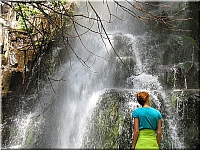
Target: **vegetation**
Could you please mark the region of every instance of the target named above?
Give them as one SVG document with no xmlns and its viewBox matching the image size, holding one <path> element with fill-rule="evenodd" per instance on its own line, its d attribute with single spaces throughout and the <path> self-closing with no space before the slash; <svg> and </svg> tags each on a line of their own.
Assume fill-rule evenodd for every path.
<svg viewBox="0 0 200 150">
<path fill-rule="evenodd" d="M 123 60 L 119 56 L 112 44 L 109 38 L 106 30 L 103 23 L 105 22 L 112 23 L 113 19 L 122 19 L 115 15 L 115 13 L 110 11 L 109 2 L 106 1 L 105 4 L 107 8 L 110 15 L 110 20 L 103 20 L 93 6 L 93 4 L 90 0 L 85 2 L 85 9 L 91 9 L 95 13 L 96 17 L 90 17 L 89 15 L 79 14 L 75 13 L 78 5 L 74 2 L 69 2 L 62 0 L 58 1 L 46 2 L 40 1 L 36 2 L 20 1 L 10 3 L 4 0 L 2 3 L 12 8 L 17 14 L 17 19 L 20 23 L 20 29 L 23 30 L 23 35 L 27 35 L 20 38 L 20 32 L 16 33 L 18 38 L 22 40 L 27 42 L 21 51 L 25 51 L 27 52 L 33 50 L 34 53 L 41 54 L 44 50 L 47 44 L 52 41 L 58 36 L 67 44 L 66 46 L 68 50 L 74 52 L 78 60 L 86 67 L 90 68 L 86 61 L 79 57 L 68 42 L 69 38 L 76 38 L 82 41 L 81 37 L 82 33 L 78 33 L 77 27 L 85 28 L 88 32 L 93 32 L 100 35 L 103 42 L 105 37 L 108 39 L 115 53 L 123 64 Z M 128 2 L 130 1 L 123 2 L 112 0 L 120 10 L 121 9 L 129 14 L 134 17 L 148 25 L 153 29 L 159 28 L 163 30 L 179 32 L 187 32 L 190 30 L 184 29 L 184 25 L 185 21 L 191 20 L 193 18 L 184 18 L 183 19 L 181 15 L 188 6 L 186 5 L 179 5 L 176 9 L 171 16 L 167 16 L 165 12 L 168 8 L 175 7 L 174 2 L 170 3 L 148 2 Z M 82 24 L 80 24 L 78 20 L 84 18 L 92 21 L 98 24 L 99 29 L 95 31 L 88 27 Z M 159 7 L 163 8 L 161 12 L 153 11 Z M 73 29 L 76 34 L 68 31 Z M 84 46 L 86 50 L 90 51 L 85 46 Z"/>
</svg>

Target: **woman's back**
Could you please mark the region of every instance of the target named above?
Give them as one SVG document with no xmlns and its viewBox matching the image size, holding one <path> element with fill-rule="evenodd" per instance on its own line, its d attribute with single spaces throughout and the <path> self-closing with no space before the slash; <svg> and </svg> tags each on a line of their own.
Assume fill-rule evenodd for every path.
<svg viewBox="0 0 200 150">
<path fill-rule="evenodd" d="M 158 120 L 162 118 L 161 113 L 157 110 L 151 107 L 144 107 L 140 108 L 137 108 L 137 109 L 133 111 L 132 115 L 134 118 L 138 118 L 139 120 L 139 130 L 144 129 L 151 129 L 156 131 L 157 130 Z"/>
</svg>

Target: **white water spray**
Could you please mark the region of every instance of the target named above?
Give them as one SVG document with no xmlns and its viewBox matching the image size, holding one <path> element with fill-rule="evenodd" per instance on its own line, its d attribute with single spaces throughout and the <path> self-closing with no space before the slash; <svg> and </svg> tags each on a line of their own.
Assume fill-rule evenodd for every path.
<svg viewBox="0 0 200 150">
<path fill-rule="evenodd" d="M 103 91 L 107 88 L 113 88 L 112 78 L 116 73 L 114 69 L 109 67 L 108 62 L 106 59 L 112 49 L 108 41 L 104 39 L 104 43 L 102 43 L 102 39 L 94 33 L 81 36 L 82 41 L 89 50 L 96 54 L 96 56 L 84 49 L 84 47 L 80 41 L 76 43 L 74 50 L 83 60 L 78 60 L 76 56 L 71 56 L 71 61 L 63 65 L 55 76 L 54 79 L 65 77 L 66 82 L 61 82 L 55 89 L 57 94 L 47 93 L 47 98 L 55 97 L 57 101 L 52 104 L 56 105 L 50 110 L 56 111 L 54 112 L 46 111 L 50 114 L 45 114 L 44 116 L 50 116 L 48 119 L 40 120 L 38 126 L 45 124 L 46 128 L 38 132 L 39 134 L 44 136 L 41 146 L 49 147 L 44 144 L 49 143 L 51 148 L 82 148 L 85 129 L 89 122 L 87 122 L 99 99 Z M 125 24 L 120 21 L 115 24 L 115 26 L 105 26 L 109 34 L 110 33 L 117 33 L 120 31 L 122 36 L 126 37 L 128 45 L 131 45 L 130 51 L 132 51 L 132 56 L 135 62 L 135 75 L 128 77 L 126 82 L 133 85 L 131 90 L 135 91 L 146 90 L 150 93 L 157 107 L 161 109 L 161 104 L 160 100 L 156 94 L 159 93 L 164 101 L 163 104 L 164 104 L 169 115 L 167 119 L 169 123 L 169 132 L 174 144 L 173 148 L 184 148 L 182 141 L 179 138 L 177 134 L 177 123 L 174 119 L 172 114 L 170 114 L 170 106 L 162 86 L 159 82 L 157 76 L 150 75 L 143 70 L 144 66 L 142 62 L 142 51 L 144 50 L 139 47 L 140 39 L 128 30 L 128 28 L 124 29 L 125 25 L 127 27 L 134 28 L 133 24 Z M 14 142 L 14 144 L 23 148 L 27 146 L 23 140 L 26 139 L 31 122 L 30 117 L 22 116 L 21 121 L 16 123 L 25 130 L 20 128 L 16 131 L 22 134 L 18 137 L 22 139 L 22 143 Z M 106 8 L 99 7 L 96 3 L 96 10 L 101 10 L 101 14 L 106 15 L 104 8 L 108 13 L 108 8 L 104 6 Z M 136 107 L 136 103 L 129 103 L 131 108 Z M 124 20 L 128 22 L 130 19 L 125 14 Z M 86 67 L 80 62 L 85 62 L 88 66 Z M 50 124 L 55 120 L 56 120 L 55 126 Z M 51 118 L 51 113 L 56 114 Z M 124 14 L 121 11 L 116 13 Z M 52 131 L 56 135 L 51 135 Z M 49 124 L 51 128 L 47 128 Z M 89 12 L 92 17 L 91 11 L 89 11 Z M 107 46 L 103 45 L 106 43 Z M 109 37 L 116 36 L 114 35 Z"/>
</svg>

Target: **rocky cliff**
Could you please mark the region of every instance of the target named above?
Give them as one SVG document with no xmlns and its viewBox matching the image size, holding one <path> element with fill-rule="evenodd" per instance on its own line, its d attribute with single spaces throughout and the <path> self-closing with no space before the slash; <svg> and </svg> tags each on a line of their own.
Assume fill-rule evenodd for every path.
<svg viewBox="0 0 200 150">
<path fill-rule="evenodd" d="M 26 2 L 1 2 L 1 16 L 0 21 L 2 30 L 0 30 L 0 41 L 1 55 L 0 54 L 1 61 L 1 88 L 2 98 L 7 98 L 11 95 L 18 94 L 23 91 L 24 84 L 29 76 L 34 63 L 37 59 L 46 49 L 49 43 L 54 40 L 57 35 L 61 32 L 63 25 L 66 30 L 71 30 L 71 24 L 70 19 L 76 7 L 74 2 L 61 2 L 42 2 L 38 3 Z M 56 11 L 61 13 L 56 13 Z M 66 14 L 65 16 L 62 14 Z"/>
</svg>

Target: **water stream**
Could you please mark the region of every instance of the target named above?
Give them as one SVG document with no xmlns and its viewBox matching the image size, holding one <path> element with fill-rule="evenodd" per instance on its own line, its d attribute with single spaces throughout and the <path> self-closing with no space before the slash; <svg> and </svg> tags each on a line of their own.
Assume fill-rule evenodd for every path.
<svg viewBox="0 0 200 150">
<path fill-rule="evenodd" d="M 112 24 L 104 23 L 104 26 L 113 45 L 120 57 L 115 54 L 107 38 L 103 38 L 103 42 L 101 36 L 90 32 L 81 36 L 82 41 L 76 39 L 73 49 L 82 60 L 78 60 L 74 54 L 71 53 L 70 60 L 60 66 L 54 75 L 49 76 L 53 79 L 61 79 L 58 81 L 51 80 L 51 85 L 47 80 L 42 87 L 35 87 L 31 94 L 22 98 L 23 103 L 21 110 L 18 115 L 13 118 L 13 123 L 11 127 L 9 142 L 10 143 L 4 147 L 13 148 L 82 148 L 88 142 L 93 139 L 85 139 L 85 135 L 89 133 L 88 128 L 92 123 L 91 117 L 102 97 L 106 92 L 115 89 L 119 90 L 122 94 L 127 95 L 127 99 L 126 107 L 122 106 L 121 109 L 128 109 L 127 114 L 137 107 L 137 103 L 134 97 L 135 93 L 142 90 L 148 91 L 151 94 L 152 106 L 160 110 L 163 115 L 163 135 L 162 148 L 184 148 L 184 139 L 178 135 L 178 119 L 172 113 L 170 100 L 164 88 L 160 82 L 158 76 L 150 73 L 152 62 L 150 54 L 147 56 L 146 46 L 153 38 L 140 28 L 138 21 L 128 14 L 116 7 L 116 5 L 109 3 L 110 9 L 124 21 L 122 21 L 114 17 Z M 93 3 L 93 6 L 102 18 L 109 20 L 109 11 L 105 4 L 100 3 Z M 95 16 L 89 5 L 87 13 L 91 16 Z M 93 22 L 84 20 L 80 20 L 89 27 Z M 91 29 L 96 30 L 102 30 L 95 23 Z M 85 6 L 82 2 L 79 6 L 82 13 L 85 9 Z M 80 34 L 85 32 L 86 29 L 78 28 L 77 26 L 77 30 Z M 120 62 L 119 57 L 126 63 L 126 67 Z M 103 37 L 107 36 L 102 31 Z"/>
</svg>

